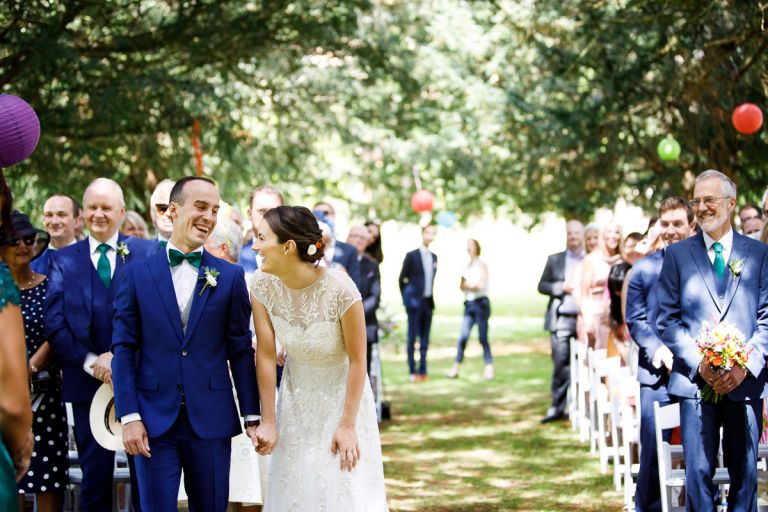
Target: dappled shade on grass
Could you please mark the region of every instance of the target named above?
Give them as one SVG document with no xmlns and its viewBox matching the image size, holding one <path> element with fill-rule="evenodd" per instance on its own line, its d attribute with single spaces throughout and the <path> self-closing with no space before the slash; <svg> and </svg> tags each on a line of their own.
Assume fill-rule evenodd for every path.
<svg viewBox="0 0 768 512">
<path fill-rule="evenodd" d="M 441 330 L 438 326 L 430 353 L 430 381 L 426 383 L 408 383 L 402 350 L 396 353 L 390 346 L 383 351 L 385 370 L 385 395 L 392 405 L 392 420 L 382 424 L 382 437 L 388 497 L 392 511 L 466 512 L 505 511 L 601 511 L 622 510 L 621 496 L 613 491 L 610 475 L 600 475 L 597 457 L 589 453 L 588 445 L 580 443 L 567 422 L 542 425 L 538 422 L 548 408 L 550 365 L 547 339 L 536 338 L 523 341 L 493 340 L 496 379 L 489 382 L 482 380 L 482 361 L 478 344 L 472 339 L 458 380 L 443 378 L 453 359 L 452 329 Z"/>
</svg>

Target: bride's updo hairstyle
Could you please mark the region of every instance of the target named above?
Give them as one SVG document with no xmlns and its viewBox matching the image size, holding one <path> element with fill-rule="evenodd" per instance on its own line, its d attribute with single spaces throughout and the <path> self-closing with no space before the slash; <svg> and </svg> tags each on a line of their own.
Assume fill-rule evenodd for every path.
<svg viewBox="0 0 768 512">
<path fill-rule="evenodd" d="M 285 243 L 292 239 L 296 244 L 298 256 L 303 261 L 310 263 L 316 263 L 323 257 L 325 245 L 322 239 L 322 232 L 314 215 L 308 208 L 300 206 L 278 206 L 267 211 L 264 218 L 276 236 L 279 243 Z"/>
</svg>

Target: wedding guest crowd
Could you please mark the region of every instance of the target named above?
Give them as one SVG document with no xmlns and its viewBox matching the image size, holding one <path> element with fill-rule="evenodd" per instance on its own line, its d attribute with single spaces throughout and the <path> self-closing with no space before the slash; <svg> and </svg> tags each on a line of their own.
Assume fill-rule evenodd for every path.
<svg viewBox="0 0 768 512">
<path fill-rule="evenodd" d="M 571 338 L 588 346 L 621 356 L 622 365 L 631 368 L 640 386 L 640 464 L 635 493 L 635 508 L 639 511 L 662 511 L 653 404 L 679 403 L 685 468 L 684 498 L 687 510 L 714 510 L 722 500 L 727 500 L 729 510 L 757 511 L 757 447 L 765 422 L 764 398 L 768 397 L 766 358 L 768 354 L 768 294 L 764 293 L 768 277 L 768 249 L 766 233 L 763 217 L 768 191 L 763 194 L 762 208 L 748 202 L 738 210 L 739 234 L 733 226 L 737 201 L 736 184 L 725 174 L 710 169 L 697 176 L 690 202 L 677 196 L 664 199 L 646 234 L 631 233 L 620 245 L 621 228 L 612 222 L 601 229 L 599 245 L 580 262 L 574 221 L 568 223 L 567 251 L 549 256 L 538 290 L 550 297 L 545 323 L 552 336 L 552 403 L 542 423 L 565 418 L 564 397 L 570 375 L 567 369 Z M 748 360 L 725 371 L 710 365 L 697 345 L 702 327 L 706 322 L 734 326 L 744 334 Z M 725 496 L 712 481 L 716 468 L 721 462 L 727 469 L 730 485 Z M 580 274 L 581 291 L 569 284 L 574 274 Z M 595 235 L 588 230 L 584 240 L 587 247 Z M 669 442 L 671 431 L 663 431 L 664 439 Z"/>
</svg>

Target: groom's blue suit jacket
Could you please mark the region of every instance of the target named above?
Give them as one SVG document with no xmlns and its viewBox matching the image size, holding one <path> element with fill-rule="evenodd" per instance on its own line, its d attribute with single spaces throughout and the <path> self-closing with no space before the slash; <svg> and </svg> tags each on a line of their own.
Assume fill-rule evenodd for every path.
<svg viewBox="0 0 768 512">
<path fill-rule="evenodd" d="M 191 425 L 197 435 L 204 439 L 232 437 L 242 431 L 234 400 L 228 366 L 232 371 L 242 416 L 259 414 L 259 403 L 255 375 L 254 353 L 249 325 L 250 307 L 242 268 L 219 259 L 204 251 L 185 334 L 183 330 L 166 251 L 158 251 L 153 257 L 127 268 L 119 285 L 115 303 L 112 367 L 117 417 L 139 412 L 150 437 L 161 436 L 174 424 L 184 400 Z M 219 271 L 216 286 L 203 289 L 205 266 Z"/>
<path fill-rule="evenodd" d="M 743 332 L 752 350 L 747 367 L 750 373 L 741 385 L 727 395 L 733 401 L 752 400 L 767 396 L 765 363 L 768 352 L 768 246 L 734 232 L 732 249 L 729 262 L 725 271 L 723 293 L 718 292 L 717 279 L 707 253 L 702 233 L 667 248 L 659 280 L 657 326 L 663 341 L 674 354 L 673 368 L 668 389 L 671 395 L 693 399 L 705 382 L 696 372 L 702 357 L 694 341 L 704 321 L 711 326 L 722 321 L 728 321 Z M 740 274 L 735 276 L 728 266 L 740 259 L 744 264 Z"/>
</svg>

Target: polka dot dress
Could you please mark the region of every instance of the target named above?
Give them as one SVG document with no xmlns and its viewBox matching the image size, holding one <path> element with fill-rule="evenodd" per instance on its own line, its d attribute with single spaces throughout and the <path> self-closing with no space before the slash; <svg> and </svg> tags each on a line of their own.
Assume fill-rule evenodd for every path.
<svg viewBox="0 0 768 512">
<path fill-rule="evenodd" d="M 45 369 L 53 374 L 55 383 L 50 391 L 45 391 L 37 409 L 33 414 L 33 431 L 35 444 L 29 471 L 18 484 L 19 494 L 30 493 L 63 492 L 67 483 L 67 423 L 65 406 L 61 399 L 61 389 L 60 370 L 54 366 L 49 366 Z M 22 312 L 24 321 L 28 357 L 32 356 L 45 341 L 43 320 L 44 300 L 49 280 L 45 279 L 42 283 L 32 288 L 20 291 Z M 33 395 L 33 405 L 35 402 L 35 395 Z"/>
</svg>

